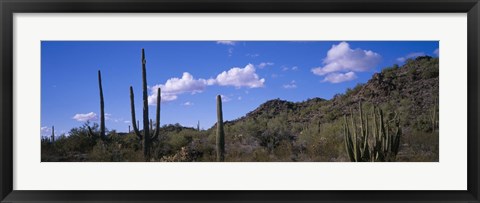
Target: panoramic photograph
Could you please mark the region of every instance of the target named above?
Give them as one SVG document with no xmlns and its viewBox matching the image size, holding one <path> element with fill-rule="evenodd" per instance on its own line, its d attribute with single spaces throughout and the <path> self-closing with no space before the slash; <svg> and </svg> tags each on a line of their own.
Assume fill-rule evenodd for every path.
<svg viewBox="0 0 480 203">
<path fill-rule="evenodd" d="M 439 162 L 439 41 L 218 41 L 41 41 L 41 111 L 40 138 L 42 162 Z"/>
</svg>

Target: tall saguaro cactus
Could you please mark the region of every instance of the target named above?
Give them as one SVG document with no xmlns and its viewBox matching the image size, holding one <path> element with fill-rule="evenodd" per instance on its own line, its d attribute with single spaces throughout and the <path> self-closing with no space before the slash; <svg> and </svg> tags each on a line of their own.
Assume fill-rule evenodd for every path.
<svg viewBox="0 0 480 203">
<path fill-rule="evenodd" d="M 99 85 L 100 103 L 100 133 L 98 137 L 101 139 L 104 139 L 105 137 L 105 128 L 104 103 L 103 92 L 101 75 L 101 71 L 99 69 L 98 72 L 98 81 Z M 97 137 L 93 132 L 90 127 L 91 126 L 88 126 L 89 134 L 92 137 Z"/>
<path fill-rule="evenodd" d="M 347 116 L 344 116 L 344 129 L 345 147 L 349 157 L 352 162 L 385 161 L 394 161 L 399 150 L 401 132 L 400 123 L 396 113 L 392 120 L 385 120 L 383 116 L 383 111 L 374 107 L 372 109 L 372 129 L 370 129 L 368 115 L 364 116 L 361 103 L 359 103 L 359 107 L 360 133 L 358 134 L 357 124 L 352 111 L 350 117 L 351 123 L 351 127 L 349 126 Z M 396 129 L 390 126 L 390 123 L 394 123 Z M 369 138 L 370 132 L 373 136 L 373 138 Z M 390 127 L 393 131 L 393 133 L 390 132 Z M 371 142 L 373 147 L 369 146 Z"/>
<path fill-rule="evenodd" d="M 51 140 L 53 144 L 55 141 L 55 132 L 54 134 L 55 130 L 54 132 L 54 126 L 52 126 L 52 131 Z"/>
<path fill-rule="evenodd" d="M 158 138 L 160 127 L 160 113 L 161 91 L 160 87 L 157 90 L 157 97 L 156 118 L 155 129 L 150 132 L 149 123 L 148 97 L 147 86 L 146 66 L 145 53 L 143 48 L 142 51 L 142 86 L 143 92 L 142 96 L 143 100 L 143 135 L 139 130 L 137 125 L 135 113 L 134 94 L 132 85 L 130 88 L 130 95 L 131 107 L 132 123 L 133 129 L 135 133 L 139 139 L 143 140 L 143 147 L 144 157 L 148 162 L 150 159 L 150 149 L 152 141 Z"/>
<path fill-rule="evenodd" d="M 222 103 L 221 96 L 219 95 L 217 95 L 217 126 L 216 139 L 217 161 L 219 162 L 223 162 L 225 158 L 224 152 L 225 153 L 224 133 L 223 115 L 222 110 Z"/>
</svg>

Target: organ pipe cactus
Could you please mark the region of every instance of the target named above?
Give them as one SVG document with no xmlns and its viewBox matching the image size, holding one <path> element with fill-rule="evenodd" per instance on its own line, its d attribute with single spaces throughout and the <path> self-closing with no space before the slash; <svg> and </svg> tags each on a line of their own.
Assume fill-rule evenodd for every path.
<svg viewBox="0 0 480 203">
<path fill-rule="evenodd" d="M 435 131 L 437 124 L 437 105 L 438 99 L 439 98 L 435 97 L 431 114 L 431 115 L 430 119 L 431 117 L 432 129 L 432 133 L 435 133 Z"/>
<path fill-rule="evenodd" d="M 99 85 L 100 101 L 100 132 L 98 136 L 94 133 L 93 132 L 89 125 L 88 127 L 89 135 L 89 136 L 94 138 L 97 137 L 101 139 L 105 139 L 105 128 L 104 103 L 103 92 L 101 75 L 101 71 L 99 69 L 98 71 L 98 81 Z"/>
<path fill-rule="evenodd" d="M 350 116 L 350 126 L 346 114 L 344 117 L 344 131 L 345 147 L 350 161 L 355 162 L 382 161 L 394 161 L 399 150 L 400 139 L 402 132 L 400 126 L 400 122 L 395 111 L 394 117 L 392 120 L 384 119 L 383 112 L 382 110 L 373 106 L 371 116 L 373 122 L 371 126 L 368 123 L 369 120 L 368 115 L 363 115 L 363 108 L 361 103 L 359 103 L 359 120 L 360 122 L 359 129 L 357 129 L 357 124 L 352 110 Z M 372 139 L 368 136 L 372 134 Z M 393 128 L 391 125 L 393 122 Z"/>
<path fill-rule="evenodd" d="M 132 118 L 132 125 L 134 132 L 140 140 L 143 140 L 143 151 L 145 160 L 150 161 L 150 153 L 151 143 L 158 138 L 160 127 L 159 128 L 160 122 L 160 113 L 161 91 L 160 87 L 157 90 L 157 100 L 155 129 L 150 129 L 149 124 L 148 98 L 147 85 L 146 66 L 145 53 L 143 48 L 142 50 L 142 84 L 143 92 L 142 90 L 143 106 L 143 135 L 140 131 L 137 125 L 135 113 L 134 94 L 133 88 L 131 85 L 130 88 L 131 114 Z"/>
<path fill-rule="evenodd" d="M 223 115 L 222 110 L 222 103 L 221 96 L 219 95 L 217 95 L 217 124 L 216 141 L 216 145 L 217 161 L 219 162 L 223 162 L 225 158 L 224 152 L 225 153 L 224 133 Z"/>
</svg>

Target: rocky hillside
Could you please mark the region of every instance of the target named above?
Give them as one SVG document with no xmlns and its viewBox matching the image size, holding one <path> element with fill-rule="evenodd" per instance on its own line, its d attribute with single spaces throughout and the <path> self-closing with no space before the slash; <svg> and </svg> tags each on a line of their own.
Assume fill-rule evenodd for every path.
<svg viewBox="0 0 480 203">
<path fill-rule="evenodd" d="M 254 110 L 248 113 L 243 117 L 233 121 L 229 122 L 230 124 L 251 119 L 271 119 L 283 112 L 288 112 L 288 116 L 289 122 L 302 123 L 317 120 L 323 123 L 335 120 L 345 114 L 349 113 L 350 109 L 357 109 L 359 100 L 366 105 L 378 105 L 385 109 L 399 111 L 402 115 L 404 125 L 411 125 L 413 121 L 417 120 L 418 115 L 428 114 L 432 109 L 438 97 L 439 91 L 439 59 L 427 56 L 423 56 L 409 60 L 402 66 L 395 65 L 384 69 L 379 73 L 375 73 L 367 83 L 358 85 L 342 94 L 335 95 L 331 100 L 327 100 L 319 98 L 314 98 L 301 102 L 291 102 L 278 99 L 267 101 Z"/>
</svg>

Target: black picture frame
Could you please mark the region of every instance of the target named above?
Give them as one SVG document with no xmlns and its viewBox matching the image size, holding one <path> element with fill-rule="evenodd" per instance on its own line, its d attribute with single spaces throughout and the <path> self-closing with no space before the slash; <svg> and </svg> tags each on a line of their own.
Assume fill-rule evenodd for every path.
<svg viewBox="0 0 480 203">
<path fill-rule="evenodd" d="M 0 59 L 1 63 L 0 152 L 0 199 L 4 202 L 65 202 L 69 201 L 82 202 L 237 202 L 363 202 L 381 201 L 386 202 L 418 202 L 422 201 L 435 202 L 480 202 L 479 177 L 479 152 L 480 143 L 478 138 L 479 114 L 479 59 L 479 18 L 480 6 L 478 0 L 372 0 L 263 0 L 232 0 L 228 1 L 216 0 L 93 0 L 86 1 L 74 0 L 0 0 L 1 20 L 1 50 Z M 118 13 L 160 12 L 171 13 L 226 13 L 230 12 L 243 13 L 263 12 L 268 13 L 315 13 L 319 12 L 340 13 L 467 13 L 468 35 L 468 169 L 468 189 L 464 191 L 25 191 L 13 190 L 13 105 L 13 28 L 13 14 L 18 13 Z"/>
</svg>

